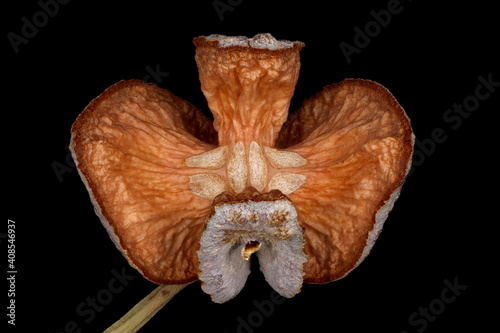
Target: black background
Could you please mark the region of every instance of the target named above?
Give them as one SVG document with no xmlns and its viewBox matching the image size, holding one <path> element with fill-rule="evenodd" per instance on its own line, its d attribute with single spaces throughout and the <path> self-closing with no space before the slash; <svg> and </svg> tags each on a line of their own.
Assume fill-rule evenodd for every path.
<svg viewBox="0 0 500 333">
<path fill-rule="evenodd" d="M 370 12 L 386 9 L 389 1 L 339 2 L 301 1 L 232 1 L 232 10 L 224 12 L 222 21 L 211 1 L 123 2 L 72 1 L 64 5 L 15 53 L 7 37 L 9 31 L 20 35 L 24 16 L 30 21 L 41 8 L 37 1 L 20 1 L 4 10 L 4 86 L 6 143 L 7 218 L 16 221 L 16 331 L 61 332 L 73 321 L 82 332 L 101 332 L 156 287 L 133 269 L 117 251 L 95 215 L 87 193 L 68 154 L 71 124 L 86 105 L 110 85 L 122 79 L 145 78 L 148 67 L 170 73 L 157 83 L 206 111 L 206 103 L 199 87 L 192 37 L 215 33 L 250 36 L 267 31 L 279 39 L 300 40 L 307 44 L 301 53 L 302 68 L 291 109 L 297 109 L 302 101 L 327 85 L 349 77 L 367 78 L 387 86 L 407 112 L 418 140 L 428 144 L 417 161 L 375 247 L 363 264 L 342 280 L 324 285 L 304 285 L 301 294 L 275 306 L 268 316 L 259 315 L 255 302 L 269 300 L 272 291 L 256 268 L 238 298 L 222 305 L 212 303 L 196 282 L 187 287 L 150 321 L 140 332 L 264 332 L 296 330 L 300 325 L 313 332 L 418 332 L 452 332 L 469 325 L 479 332 L 498 326 L 493 316 L 497 295 L 496 261 L 498 186 L 496 154 L 500 86 L 455 128 L 443 119 L 446 110 L 474 95 L 479 76 L 499 82 L 498 22 L 493 5 L 483 5 L 480 1 L 464 2 L 401 1 L 401 9 L 348 63 L 339 46 L 342 41 L 354 45 L 355 27 L 362 29 L 374 19 Z M 445 279 L 468 287 L 426 327 L 409 323 L 409 316 L 441 298 Z M 77 307 L 107 289 L 114 270 L 135 277 L 92 317 L 77 312 Z M 429 144 L 433 131 L 440 128 L 447 135 L 444 142 Z M 239 328 L 238 317 L 256 327 Z M 67 171 L 57 176 L 54 165 Z M 2 233 L 2 247 L 6 254 L 6 241 Z"/>
</svg>

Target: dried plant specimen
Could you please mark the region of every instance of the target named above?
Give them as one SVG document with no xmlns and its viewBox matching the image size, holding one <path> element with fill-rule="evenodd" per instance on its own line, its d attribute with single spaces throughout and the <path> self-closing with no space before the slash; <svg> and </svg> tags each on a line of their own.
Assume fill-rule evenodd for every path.
<svg viewBox="0 0 500 333">
<path fill-rule="evenodd" d="M 408 117 L 389 91 L 375 82 L 352 78 L 328 86 L 311 98 L 288 120 L 289 106 L 299 74 L 301 42 L 278 41 L 269 34 L 259 34 L 252 38 L 215 35 L 195 38 L 196 56 L 202 89 L 214 118 L 213 123 L 192 105 L 166 90 L 136 80 L 122 81 L 109 88 L 89 104 L 72 126 L 71 148 L 81 176 L 89 192 L 97 214 L 115 243 L 132 265 L 148 279 L 159 284 L 184 284 L 201 279 L 203 289 L 216 302 L 225 302 L 237 295 L 244 285 L 249 272 L 249 260 L 253 254 L 257 255 L 263 275 L 273 288 L 285 297 L 292 297 L 299 292 L 303 283 L 325 283 L 344 277 L 367 256 L 397 198 L 410 166 L 414 138 Z"/>
</svg>

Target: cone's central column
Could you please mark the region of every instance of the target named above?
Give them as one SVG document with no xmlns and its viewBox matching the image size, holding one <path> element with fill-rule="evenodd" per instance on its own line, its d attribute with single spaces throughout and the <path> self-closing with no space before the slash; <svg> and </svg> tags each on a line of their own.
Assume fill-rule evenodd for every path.
<svg viewBox="0 0 500 333">
<path fill-rule="evenodd" d="M 228 37 L 220 35 L 214 35 L 195 38 L 194 42 L 196 46 L 196 60 L 198 67 L 202 90 L 208 102 L 209 107 L 214 116 L 214 126 L 218 132 L 219 146 L 227 145 L 232 146 L 241 141 L 247 148 L 253 140 L 262 146 L 274 147 L 274 143 L 280 129 L 287 118 L 290 101 L 298 78 L 300 65 L 299 52 L 304 44 L 300 42 L 278 41 L 269 34 L 259 34 L 252 38 L 242 37 Z"/>
</svg>

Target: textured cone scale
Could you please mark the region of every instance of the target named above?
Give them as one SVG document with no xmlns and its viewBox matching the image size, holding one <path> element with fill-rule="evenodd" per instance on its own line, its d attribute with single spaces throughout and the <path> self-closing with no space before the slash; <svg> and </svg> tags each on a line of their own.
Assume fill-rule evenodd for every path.
<svg viewBox="0 0 500 333">
<path fill-rule="evenodd" d="M 263 46 L 277 45 L 274 49 L 266 48 L 256 48 L 243 44 L 241 40 L 233 40 L 229 37 L 221 36 L 220 38 L 208 37 L 195 38 L 194 42 L 197 47 L 196 52 L 196 61 L 198 65 L 202 90 L 208 102 L 209 107 L 214 116 L 214 125 L 218 133 L 220 145 L 254 141 L 265 146 L 273 146 L 279 131 L 287 118 L 289 105 L 299 74 L 300 63 L 299 58 L 299 52 L 303 45 L 300 41 L 280 46 L 277 41 L 262 39 Z M 220 44 L 224 45 L 224 40 L 229 46 L 220 48 Z"/>
<path fill-rule="evenodd" d="M 109 88 L 89 104 L 73 125 L 71 149 L 79 171 L 90 193 L 96 212 L 115 244 L 133 265 L 148 279 L 159 284 L 186 283 L 197 279 L 198 263 L 196 252 L 210 209 L 210 202 L 192 193 L 188 187 L 189 177 L 195 174 L 196 170 L 185 167 L 185 159 L 214 147 L 200 139 L 216 141 L 216 133 L 209 122 L 191 105 L 174 96 L 169 92 L 136 80 L 119 82 Z"/>
<path fill-rule="evenodd" d="M 304 282 L 321 283 L 341 278 L 358 265 L 367 255 L 375 242 L 390 211 L 399 195 L 400 189 L 410 167 L 414 138 L 409 121 L 404 111 L 387 89 L 372 81 L 353 79 L 347 79 L 340 83 L 331 85 L 307 101 L 280 133 L 276 144 L 279 148 L 295 151 L 308 161 L 307 166 L 296 168 L 295 172 L 306 176 L 307 180 L 303 186 L 289 196 L 296 207 L 305 233 L 308 261 L 304 267 Z"/>
<path fill-rule="evenodd" d="M 370 251 L 399 193 L 410 166 L 414 138 L 409 120 L 404 111 L 387 89 L 372 81 L 351 78 L 329 86 L 311 98 L 288 120 L 288 109 L 299 74 L 301 42 L 278 41 L 268 34 L 261 34 L 252 38 L 215 35 L 195 38 L 196 56 L 202 90 L 215 119 L 211 123 L 194 106 L 165 90 L 138 80 L 122 81 L 110 87 L 88 105 L 73 124 L 71 147 L 79 172 L 89 192 L 97 214 L 115 243 L 132 265 L 151 281 L 161 284 L 179 284 L 201 279 L 203 290 L 210 294 L 215 302 L 224 302 L 235 296 L 242 288 L 249 272 L 249 258 L 257 257 L 266 280 L 282 295 L 291 297 L 300 291 L 302 282 L 323 283 L 341 278 L 358 265 Z"/>
</svg>

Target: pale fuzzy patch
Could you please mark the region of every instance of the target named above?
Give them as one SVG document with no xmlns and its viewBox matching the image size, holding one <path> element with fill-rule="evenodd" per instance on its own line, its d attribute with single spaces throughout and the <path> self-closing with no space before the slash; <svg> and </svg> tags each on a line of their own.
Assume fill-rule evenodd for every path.
<svg viewBox="0 0 500 333">
<path fill-rule="evenodd" d="M 237 46 L 250 47 L 258 49 L 265 49 L 274 50 L 288 48 L 292 48 L 295 43 L 287 40 L 278 40 L 274 38 L 271 34 L 267 33 L 262 33 L 258 34 L 251 38 L 244 36 L 227 36 L 219 34 L 213 34 L 206 37 L 206 40 L 215 40 L 219 42 L 219 46 L 224 48 L 229 47 Z"/>
<path fill-rule="evenodd" d="M 248 165 L 246 159 L 246 154 L 245 147 L 243 142 L 239 142 L 234 145 L 229 158 L 227 169 L 227 174 L 229 183 L 232 189 L 237 193 L 241 193 L 246 187 L 246 182 L 248 175 Z"/>
<path fill-rule="evenodd" d="M 268 147 L 264 147 L 264 150 L 269 161 L 271 165 L 275 168 L 283 168 L 298 167 L 306 165 L 307 161 L 303 157 L 298 154 L 294 152 L 289 152 L 276 149 Z"/>
<path fill-rule="evenodd" d="M 250 242 L 258 242 L 260 246 L 256 252 L 262 272 L 272 288 L 285 297 L 292 297 L 301 290 L 303 279 L 303 266 L 307 259 L 303 250 L 304 244 L 303 232 L 297 220 L 297 213 L 292 203 L 287 200 L 265 201 L 255 202 L 251 201 L 240 203 L 230 203 L 216 206 L 214 215 L 210 218 L 202 235 L 198 255 L 200 263 L 200 272 L 199 277 L 202 282 L 202 289 L 211 296 L 214 302 L 223 303 L 235 297 L 242 289 L 250 272 L 250 263 L 244 250 L 245 246 Z"/>
<path fill-rule="evenodd" d="M 252 141 L 250 145 L 249 152 L 249 162 L 250 180 L 250 184 L 254 187 L 260 192 L 264 189 L 267 183 L 267 179 L 268 171 L 267 164 L 263 153 L 261 148 L 256 142 Z"/>
<path fill-rule="evenodd" d="M 203 168 L 212 169 L 216 169 L 221 168 L 224 164 L 227 158 L 228 152 L 228 146 L 223 146 L 212 150 L 205 152 L 201 154 L 190 157 L 185 160 L 186 166 L 191 167 Z"/>
<path fill-rule="evenodd" d="M 268 186 L 268 190 L 279 189 L 283 194 L 287 195 L 295 191 L 299 188 L 304 184 L 306 180 L 306 176 L 300 174 L 288 173 L 278 173 L 273 176 L 269 182 Z"/>
<path fill-rule="evenodd" d="M 224 179 L 219 175 L 218 174 L 206 174 L 197 174 L 190 177 L 190 181 L 187 186 L 190 188 L 191 192 L 203 198 L 211 200 L 215 198 L 219 194 L 227 190 L 226 183 Z"/>
</svg>

